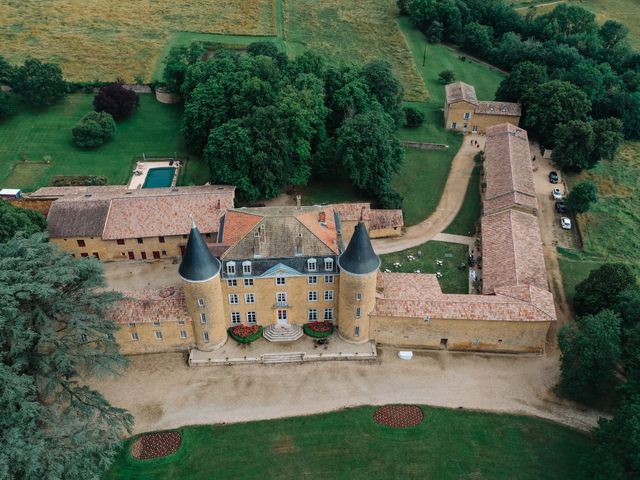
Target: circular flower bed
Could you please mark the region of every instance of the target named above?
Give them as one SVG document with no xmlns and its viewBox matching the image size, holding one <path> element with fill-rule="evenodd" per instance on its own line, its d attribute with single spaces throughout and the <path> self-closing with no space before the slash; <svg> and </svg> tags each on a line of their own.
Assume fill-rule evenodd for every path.
<svg viewBox="0 0 640 480">
<path fill-rule="evenodd" d="M 131 453 L 134 458 L 141 460 L 163 457 L 174 453 L 179 449 L 181 442 L 181 436 L 180 432 L 164 432 L 140 435 L 131 445 Z"/>
<path fill-rule="evenodd" d="M 325 338 L 329 336 L 333 333 L 335 327 L 331 322 L 325 321 L 315 321 L 303 325 L 303 330 L 305 334 L 311 337 L 316 338 Z"/>
<path fill-rule="evenodd" d="M 259 325 L 242 325 L 242 324 L 228 328 L 228 334 L 235 340 L 240 343 L 246 344 L 252 342 L 256 340 L 262 335 L 263 327 Z"/>
<path fill-rule="evenodd" d="M 418 406 L 404 405 L 389 405 L 378 408 L 374 413 L 374 421 L 379 424 L 392 427 L 410 427 L 418 425 L 423 421 L 424 417 L 422 409 Z"/>
</svg>

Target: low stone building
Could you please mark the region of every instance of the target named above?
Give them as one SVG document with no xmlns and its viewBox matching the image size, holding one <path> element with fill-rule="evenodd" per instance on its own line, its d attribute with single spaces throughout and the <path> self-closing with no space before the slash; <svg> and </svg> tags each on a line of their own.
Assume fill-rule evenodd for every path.
<svg viewBox="0 0 640 480">
<path fill-rule="evenodd" d="M 372 209 L 369 203 L 343 203 L 332 205 L 332 208 L 339 213 L 342 229 L 342 235 L 346 242 L 349 238 L 350 239 L 358 222 L 362 221 L 365 225 L 371 238 L 380 238 L 402 236 L 404 224 L 403 217 L 403 213 L 401 209 Z"/>
<path fill-rule="evenodd" d="M 446 95 L 444 108 L 445 118 L 445 129 L 468 133 L 475 133 L 484 134 L 489 127 L 507 122 L 517 126 L 521 116 L 521 106 L 517 103 L 492 101 L 478 101 L 474 86 L 462 82 L 456 82 L 445 86 Z"/>
</svg>

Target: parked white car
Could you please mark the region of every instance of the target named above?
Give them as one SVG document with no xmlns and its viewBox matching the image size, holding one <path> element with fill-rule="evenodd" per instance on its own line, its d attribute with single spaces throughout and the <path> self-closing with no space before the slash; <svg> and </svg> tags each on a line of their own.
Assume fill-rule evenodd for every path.
<svg viewBox="0 0 640 480">
<path fill-rule="evenodd" d="M 560 222 L 561 228 L 567 230 L 571 230 L 572 226 L 571 219 L 567 217 L 561 217 Z"/>
<path fill-rule="evenodd" d="M 563 199 L 563 195 L 560 189 L 558 188 L 554 188 L 552 191 L 552 196 L 553 200 L 558 201 Z"/>
</svg>

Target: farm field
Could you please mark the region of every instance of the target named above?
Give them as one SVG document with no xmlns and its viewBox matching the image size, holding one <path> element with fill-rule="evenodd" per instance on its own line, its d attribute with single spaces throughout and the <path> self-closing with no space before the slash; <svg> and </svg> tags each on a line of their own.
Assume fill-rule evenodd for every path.
<svg viewBox="0 0 640 480">
<path fill-rule="evenodd" d="M 117 124 L 117 133 L 112 141 L 95 150 L 81 150 L 72 143 L 71 130 L 81 117 L 92 109 L 93 94 L 73 94 L 55 106 L 42 111 L 33 111 L 20 106 L 18 114 L 0 124 L 0 184 L 8 188 L 22 188 L 28 191 L 48 184 L 53 175 L 105 175 L 111 184 L 125 184 L 128 180 L 136 157 L 140 157 L 144 153 L 148 156 L 172 156 L 176 152 L 180 157 L 184 152 L 183 138 L 179 130 L 181 106 L 159 104 L 152 95 L 140 95 L 140 109 L 128 119 Z M 31 162 L 41 162 L 36 164 L 23 162 L 24 158 Z M 50 158 L 51 164 L 42 163 Z M 185 182 L 191 181 L 186 177 Z"/>
<path fill-rule="evenodd" d="M 439 271 L 442 275 L 439 280 L 443 293 L 452 293 L 465 294 L 469 293 L 468 269 L 459 270 L 458 266 L 462 263 L 466 264 L 468 253 L 468 247 L 464 245 L 434 241 L 430 241 L 417 247 L 390 254 L 381 255 L 381 271 L 408 273 L 420 272 L 434 274 Z M 436 265 L 436 260 L 441 260 L 443 265 Z M 400 266 L 394 266 L 397 262 Z"/>
<path fill-rule="evenodd" d="M 175 480 L 188 478 L 192 480 L 217 479 L 368 479 L 414 478 L 453 479 L 555 479 L 570 480 L 583 478 L 578 461 L 589 451 L 590 440 L 582 434 L 550 422 L 528 417 L 425 407 L 423 422 L 415 427 L 397 428 L 378 425 L 373 420 L 374 407 L 362 407 L 319 415 L 226 425 L 185 427 L 180 430 L 183 441 L 179 451 L 167 457 L 142 461 L 134 460 L 128 451 L 132 440 L 128 440 L 104 480 Z"/>
</svg>

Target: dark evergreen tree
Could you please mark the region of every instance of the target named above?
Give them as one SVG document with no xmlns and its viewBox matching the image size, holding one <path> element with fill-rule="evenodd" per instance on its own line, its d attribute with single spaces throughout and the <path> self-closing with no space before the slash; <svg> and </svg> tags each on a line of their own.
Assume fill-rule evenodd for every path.
<svg viewBox="0 0 640 480">
<path fill-rule="evenodd" d="M 0 201 L 0 243 L 4 243 L 13 237 L 16 233 L 21 233 L 27 237 L 36 233 L 44 232 L 46 228 L 46 219 L 42 214 L 33 210 L 15 207 L 6 201 Z"/>
</svg>

